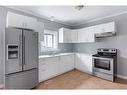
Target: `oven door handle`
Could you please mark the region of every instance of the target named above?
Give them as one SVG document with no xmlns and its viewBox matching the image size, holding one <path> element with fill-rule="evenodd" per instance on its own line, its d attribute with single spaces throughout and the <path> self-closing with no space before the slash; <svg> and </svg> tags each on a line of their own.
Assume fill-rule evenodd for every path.
<svg viewBox="0 0 127 95">
<path fill-rule="evenodd" d="M 109 58 L 97 57 L 92 57 L 93 59 L 97 59 L 108 60 L 113 60 L 113 58 Z"/>
</svg>

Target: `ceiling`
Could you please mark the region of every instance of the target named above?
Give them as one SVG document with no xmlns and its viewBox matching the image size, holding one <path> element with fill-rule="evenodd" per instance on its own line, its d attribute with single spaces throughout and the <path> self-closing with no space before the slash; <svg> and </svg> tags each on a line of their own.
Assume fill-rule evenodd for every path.
<svg viewBox="0 0 127 95">
<path fill-rule="evenodd" d="M 50 20 L 51 16 L 54 16 L 55 17 L 55 21 L 58 22 L 72 26 L 77 26 L 77 25 L 85 23 L 96 19 L 100 19 L 100 18 L 109 16 L 117 14 L 122 12 L 126 12 L 127 10 L 127 6 L 84 6 L 84 8 L 83 9 L 79 11 L 74 8 L 74 6 L 8 6 L 11 8 L 19 10 L 30 13 L 37 16 Z"/>
</svg>

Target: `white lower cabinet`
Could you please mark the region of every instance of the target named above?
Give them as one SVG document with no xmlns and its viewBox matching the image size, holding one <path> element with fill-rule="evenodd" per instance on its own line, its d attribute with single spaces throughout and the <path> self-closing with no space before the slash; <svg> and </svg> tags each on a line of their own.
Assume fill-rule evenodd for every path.
<svg viewBox="0 0 127 95">
<path fill-rule="evenodd" d="M 39 61 L 39 82 L 41 82 L 45 80 L 49 79 L 64 73 L 68 71 L 73 70 L 75 67 L 78 70 L 91 74 L 92 72 L 92 55 L 80 53 L 76 53 L 76 54 L 63 55 L 51 57 L 45 58 L 40 58 Z"/>
<path fill-rule="evenodd" d="M 83 72 L 85 72 L 91 74 L 92 72 L 92 55 L 84 54 L 78 53 L 74 56 L 76 56 L 75 59 L 75 68 Z"/>
<path fill-rule="evenodd" d="M 41 82 L 45 80 L 49 79 L 56 76 L 71 70 L 74 69 L 74 54 L 69 54 L 71 55 L 64 55 L 52 57 L 46 58 L 40 58 L 39 61 L 39 82 Z"/>
<path fill-rule="evenodd" d="M 57 76 L 58 70 L 58 65 L 59 67 L 58 63 L 59 64 L 58 60 L 59 62 L 58 57 L 49 57 L 51 58 L 40 59 L 39 66 L 39 80 L 40 82 L 46 80 L 55 76 L 56 74 Z"/>
<path fill-rule="evenodd" d="M 61 73 L 63 73 L 74 69 L 74 54 L 70 54 L 72 55 L 68 55 L 60 56 L 60 69 Z"/>
</svg>

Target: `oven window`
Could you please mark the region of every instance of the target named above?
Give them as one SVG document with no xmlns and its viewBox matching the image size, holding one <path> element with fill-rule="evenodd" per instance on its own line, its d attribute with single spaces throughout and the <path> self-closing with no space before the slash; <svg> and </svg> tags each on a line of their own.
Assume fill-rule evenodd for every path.
<svg viewBox="0 0 127 95">
<path fill-rule="evenodd" d="M 96 68 L 106 69 L 104 70 L 110 70 L 110 61 L 109 60 L 99 59 L 95 59 L 94 62 L 95 60 L 94 65 Z"/>
</svg>

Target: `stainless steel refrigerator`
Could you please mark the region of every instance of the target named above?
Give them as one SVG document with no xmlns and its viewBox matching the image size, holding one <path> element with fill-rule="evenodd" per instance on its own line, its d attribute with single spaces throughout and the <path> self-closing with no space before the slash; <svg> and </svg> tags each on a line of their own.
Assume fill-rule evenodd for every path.
<svg viewBox="0 0 127 95">
<path fill-rule="evenodd" d="M 6 28 L 5 35 L 6 54 L 5 65 L 5 89 L 27 89 L 34 88 L 38 83 L 38 33 L 32 30 L 19 28 Z"/>
</svg>

